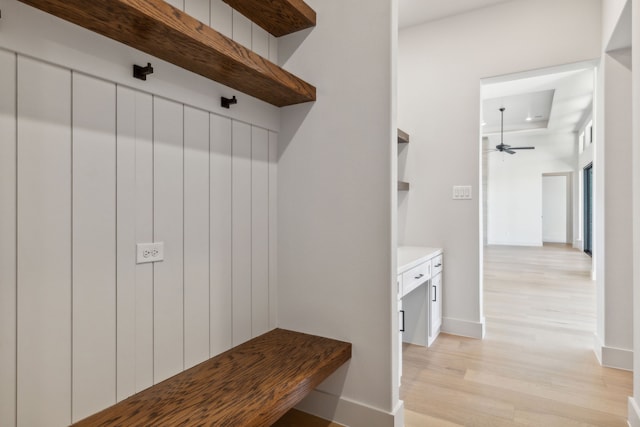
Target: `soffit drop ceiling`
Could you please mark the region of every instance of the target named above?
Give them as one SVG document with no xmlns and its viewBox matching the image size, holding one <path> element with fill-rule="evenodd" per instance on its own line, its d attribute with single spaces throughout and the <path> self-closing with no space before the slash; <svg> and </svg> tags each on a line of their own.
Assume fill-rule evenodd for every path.
<svg viewBox="0 0 640 427">
<path fill-rule="evenodd" d="M 494 133 L 499 133 L 501 129 L 501 115 L 499 109 L 505 107 L 504 118 L 504 131 L 507 132 L 540 129 L 547 129 L 551 111 L 555 90 L 551 89 L 542 91 L 518 94 L 510 96 L 487 99 L 483 103 L 483 115 L 486 123 L 483 129 L 483 134 L 488 135 Z"/>
<path fill-rule="evenodd" d="M 571 132 L 575 130 L 591 109 L 593 101 L 594 81 L 594 68 L 558 72 L 511 80 L 505 80 L 495 83 L 482 85 L 482 121 L 487 122 L 483 129 L 483 136 L 499 133 L 500 129 L 500 113 L 498 109 L 502 106 L 506 107 L 505 116 L 505 132 L 543 131 L 554 132 Z M 533 120 L 525 120 L 530 114 Z M 535 115 L 540 116 L 536 121 Z"/>
</svg>

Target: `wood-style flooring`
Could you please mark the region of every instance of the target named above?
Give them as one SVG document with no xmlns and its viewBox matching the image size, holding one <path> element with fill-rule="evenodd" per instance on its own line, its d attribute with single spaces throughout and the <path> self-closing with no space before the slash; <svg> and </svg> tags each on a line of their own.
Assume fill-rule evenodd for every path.
<svg viewBox="0 0 640 427">
<path fill-rule="evenodd" d="M 632 374 L 625 371 L 600 367 L 593 351 L 595 325 L 595 284 L 590 279 L 590 257 L 565 245 L 546 245 L 540 248 L 518 247 L 485 247 L 484 280 L 484 313 L 486 317 L 486 336 L 483 341 L 442 334 L 430 349 L 405 344 L 401 396 L 405 403 L 405 427 L 452 426 L 563 426 L 626 426 L 627 397 L 632 395 Z M 446 299 L 446 281 L 442 287 Z"/>
<path fill-rule="evenodd" d="M 282 418 L 275 423 L 272 427 L 343 427 L 342 425 L 315 416 L 295 409 L 292 409 L 285 414 Z"/>
</svg>

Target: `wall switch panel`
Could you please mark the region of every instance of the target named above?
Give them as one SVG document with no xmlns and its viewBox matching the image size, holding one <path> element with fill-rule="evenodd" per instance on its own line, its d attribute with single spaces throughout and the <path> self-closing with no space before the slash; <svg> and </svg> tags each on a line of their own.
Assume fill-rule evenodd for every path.
<svg viewBox="0 0 640 427">
<path fill-rule="evenodd" d="M 137 249 L 137 264 L 153 262 L 162 261 L 164 258 L 164 242 L 157 242 L 155 243 L 140 243 L 136 245 Z"/>
<path fill-rule="evenodd" d="M 453 186 L 453 193 L 452 198 L 455 200 L 471 200 L 472 198 L 472 187 L 470 186 Z"/>
</svg>

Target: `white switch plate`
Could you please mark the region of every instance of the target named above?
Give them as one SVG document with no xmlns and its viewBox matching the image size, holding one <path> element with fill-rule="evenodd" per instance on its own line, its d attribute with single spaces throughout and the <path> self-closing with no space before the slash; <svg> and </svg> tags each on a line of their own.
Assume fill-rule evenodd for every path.
<svg viewBox="0 0 640 427">
<path fill-rule="evenodd" d="M 157 242 L 155 243 L 140 243 L 136 245 L 137 249 L 137 264 L 153 262 L 162 261 L 164 258 L 164 242 Z"/>
<path fill-rule="evenodd" d="M 472 187 L 470 186 L 453 186 L 453 191 L 452 198 L 455 200 L 471 200 L 472 198 Z"/>
</svg>

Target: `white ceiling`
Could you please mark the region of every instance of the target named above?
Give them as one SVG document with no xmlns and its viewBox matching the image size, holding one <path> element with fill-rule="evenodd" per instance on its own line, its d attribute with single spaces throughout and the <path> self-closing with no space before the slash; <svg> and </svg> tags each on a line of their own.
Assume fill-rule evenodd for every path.
<svg viewBox="0 0 640 427">
<path fill-rule="evenodd" d="M 467 12 L 500 3 L 513 0 L 415 0 L 399 0 L 399 28 L 404 28 L 426 22 L 444 18 L 450 16 Z"/>
<path fill-rule="evenodd" d="M 593 66 L 569 66 L 553 71 L 536 71 L 512 77 L 507 76 L 485 81 L 482 86 L 483 114 L 482 121 L 487 122 L 482 131 L 484 135 L 494 135 L 500 131 L 500 107 L 505 106 L 504 122 L 505 132 L 520 132 L 529 131 L 546 132 L 575 131 L 593 102 L 594 80 Z M 423 23 L 433 21 L 514 0 L 399 0 L 399 28 L 404 28 Z M 533 120 L 527 121 L 529 115 Z"/>
</svg>

